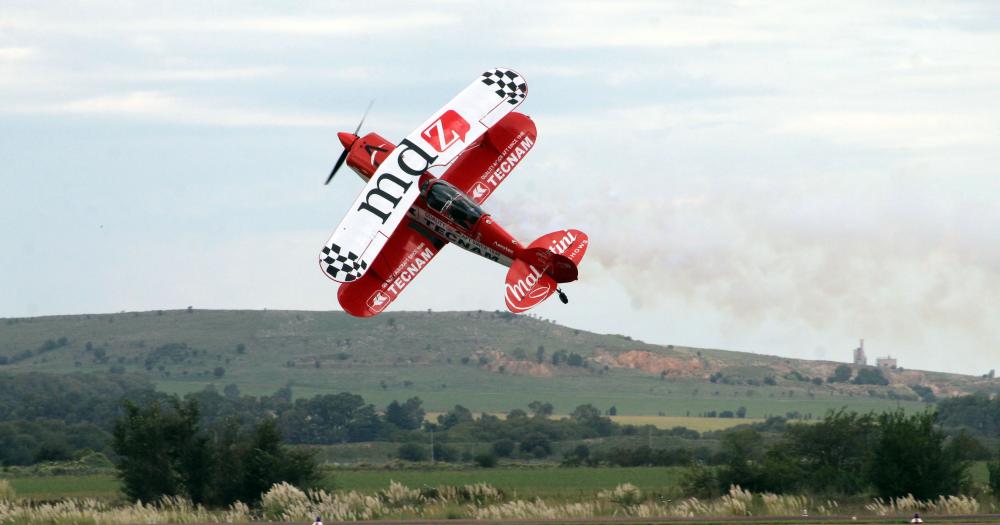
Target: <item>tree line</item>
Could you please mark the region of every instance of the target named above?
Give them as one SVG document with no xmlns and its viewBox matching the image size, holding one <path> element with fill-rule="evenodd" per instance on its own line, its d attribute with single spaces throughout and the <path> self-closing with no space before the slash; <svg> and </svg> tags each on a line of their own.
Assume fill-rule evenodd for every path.
<svg viewBox="0 0 1000 525">
<path fill-rule="evenodd" d="M 722 467 L 713 471 L 696 470 L 687 481 L 697 491 L 721 491 L 733 484 L 755 491 L 850 495 L 871 493 L 881 497 L 913 495 L 921 499 L 933 499 L 940 495 L 954 495 L 967 492 L 971 488 L 968 472 L 970 459 L 967 447 L 971 439 L 966 433 L 949 437 L 936 423 L 937 414 L 931 411 L 908 415 L 902 411 L 862 414 L 842 410 L 829 413 L 824 419 L 812 424 L 790 424 L 773 442 L 767 443 L 763 434 L 749 427 L 732 430 L 722 435 L 721 454 L 725 458 Z"/>
<path fill-rule="evenodd" d="M 113 430 L 113 447 L 117 470 L 126 496 L 132 500 L 155 501 L 164 496 L 183 496 L 198 504 L 225 506 L 237 501 L 254 504 L 274 483 L 285 482 L 306 488 L 318 479 L 318 467 L 313 452 L 307 449 L 289 449 L 283 445 L 279 429 L 273 419 L 264 419 L 245 430 L 233 419 L 216 428 L 205 427 L 196 400 L 182 401 L 175 396 L 164 400 L 149 400 L 141 406 L 125 400 L 123 416 L 115 422 Z"/>
</svg>

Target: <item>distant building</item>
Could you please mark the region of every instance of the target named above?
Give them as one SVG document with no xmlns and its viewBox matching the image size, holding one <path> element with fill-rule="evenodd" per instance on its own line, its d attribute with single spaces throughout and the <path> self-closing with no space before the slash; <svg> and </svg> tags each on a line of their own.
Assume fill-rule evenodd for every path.
<svg viewBox="0 0 1000 525">
<path fill-rule="evenodd" d="M 880 368 L 893 369 L 897 368 L 898 363 L 896 358 L 892 358 L 890 355 L 886 357 L 880 357 L 876 359 L 876 365 Z"/>
<path fill-rule="evenodd" d="M 854 350 L 853 357 L 853 363 L 856 365 L 867 366 L 867 358 L 863 347 L 864 343 L 864 339 L 860 339 L 860 346 Z"/>
</svg>

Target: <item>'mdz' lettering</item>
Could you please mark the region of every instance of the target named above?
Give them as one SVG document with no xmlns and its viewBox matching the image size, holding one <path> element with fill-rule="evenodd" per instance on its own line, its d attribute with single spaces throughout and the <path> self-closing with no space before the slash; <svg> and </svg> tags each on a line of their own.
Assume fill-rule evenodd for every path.
<svg viewBox="0 0 1000 525">
<path fill-rule="evenodd" d="M 397 177 L 389 173 L 382 173 L 376 181 L 375 188 L 368 192 L 363 203 L 359 206 L 358 211 L 369 211 L 380 219 L 383 224 L 385 223 L 403 196 L 412 184 L 412 182 L 405 182 Z M 393 195 L 381 187 L 383 181 L 387 181 L 398 186 L 401 190 L 398 196 Z M 377 207 L 372 204 L 372 200 L 373 196 L 380 197 L 384 202 L 389 204 L 388 210 L 384 210 Z"/>
<path fill-rule="evenodd" d="M 406 182 L 390 172 L 386 172 L 378 176 L 374 189 L 368 192 L 363 203 L 359 207 L 357 211 L 367 211 L 379 218 L 384 225 L 412 184 L 412 181 Z M 404 173 L 418 177 L 426 171 L 437 157 L 429 155 L 411 141 L 404 139 L 393 153 L 397 155 L 397 165 Z M 412 167 L 406 159 L 408 152 L 412 152 L 421 158 L 425 162 L 422 167 Z M 382 181 L 388 181 L 398 186 L 401 190 L 398 197 L 381 188 Z M 382 204 L 388 204 L 387 210 L 376 206 L 372 203 L 372 197 L 381 197 Z"/>
</svg>

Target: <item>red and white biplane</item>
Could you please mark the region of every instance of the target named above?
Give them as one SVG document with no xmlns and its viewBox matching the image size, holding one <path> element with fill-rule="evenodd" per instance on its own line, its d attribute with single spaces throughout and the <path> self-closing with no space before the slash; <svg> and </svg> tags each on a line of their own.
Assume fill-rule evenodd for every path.
<svg viewBox="0 0 1000 525">
<path fill-rule="evenodd" d="M 359 137 L 360 123 L 355 132 L 337 134 L 345 149 L 330 174 L 327 184 L 345 161 L 367 184 L 318 256 L 323 273 L 340 284 L 338 299 L 345 311 L 357 317 L 371 317 L 385 310 L 444 246 L 450 243 L 507 267 L 505 303 L 513 313 L 525 312 L 557 292 L 564 303 L 568 300 L 557 284 L 577 280 L 577 266 L 588 248 L 588 235 L 571 228 L 547 234 L 524 247 L 480 207 L 535 145 L 536 129 L 530 117 L 513 111 L 527 96 L 527 86 L 523 78 L 513 70 L 497 68 L 487 71 L 396 145 L 374 132 Z M 427 170 L 436 166 L 448 166 L 439 179 Z"/>
</svg>

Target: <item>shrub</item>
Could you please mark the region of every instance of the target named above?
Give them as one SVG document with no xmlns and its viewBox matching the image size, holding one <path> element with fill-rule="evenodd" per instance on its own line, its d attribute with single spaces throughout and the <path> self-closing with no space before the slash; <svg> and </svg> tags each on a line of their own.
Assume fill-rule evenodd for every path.
<svg viewBox="0 0 1000 525">
<path fill-rule="evenodd" d="M 504 438 L 506 439 L 501 439 L 493 443 L 492 448 L 496 456 L 501 457 L 510 457 L 516 446 L 515 442 L 513 440 Z"/>
<path fill-rule="evenodd" d="M 474 457 L 474 461 L 476 465 L 482 468 L 492 468 L 496 466 L 498 461 L 497 456 L 491 452 L 486 452 L 478 454 Z"/>
<path fill-rule="evenodd" d="M 428 454 L 424 446 L 414 443 L 408 443 L 401 445 L 397 451 L 397 456 L 402 460 L 418 462 L 419 461 L 426 461 L 428 458 Z"/>
<path fill-rule="evenodd" d="M 681 480 L 681 488 L 685 496 L 694 498 L 707 499 L 715 497 L 719 495 L 719 482 L 714 471 L 701 464 L 696 464 L 686 470 Z"/>
<path fill-rule="evenodd" d="M 551 442 L 546 435 L 538 432 L 534 432 L 523 437 L 520 443 L 519 447 L 522 452 L 529 453 L 538 458 L 542 458 L 551 454 L 552 448 Z"/>
<path fill-rule="evenodd" d="M 998 454 L 998 460 L 988 464 L 989 476 L 989 485 L 994 496 L 995 497 L 1000 498 L 1000 454 Z"/>
</svg>

